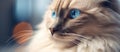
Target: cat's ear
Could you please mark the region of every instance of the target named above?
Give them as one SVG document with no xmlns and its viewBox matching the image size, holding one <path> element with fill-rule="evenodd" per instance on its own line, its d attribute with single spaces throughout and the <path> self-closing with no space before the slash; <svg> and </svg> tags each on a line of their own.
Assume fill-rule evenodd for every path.
<svg viewBox="0 0 120 52">
<path fill-rule="evenodd" d="M 17 24 L 14 29 L 13 33 L 13 37 L 17 42 L 18 44 L 22 44 L 28 41 L 31 36 L 32 36 L 33 32 L 32 27 L 29 23 L 25 22 L 20 22 L 22 23 Z"/>
</svg>

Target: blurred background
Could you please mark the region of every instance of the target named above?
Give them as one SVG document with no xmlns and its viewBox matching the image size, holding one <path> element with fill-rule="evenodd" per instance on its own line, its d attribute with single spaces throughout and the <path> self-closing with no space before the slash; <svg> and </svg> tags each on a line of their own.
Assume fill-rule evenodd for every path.
<svg viewBox="0 0 120 52">
<path fill-rule="evenodd" d="M 11 46 L 17 43 L 16 42 L 15 39 L 14 41 L 12 37 L 13 33 L 14 27 L 21 22 L 25 21 L 26 22 L 30 23 L 32 25 L 33 29 L 35 29 L 34 27 L 43 20 L 42 19 L 42 18 L 46 9 L 47 9 L 47 7 L 50 3 L 52 1 L 48 0 L 0 0 L 0 49 L 2 46 L 2 48 L 6 46 Z M 5 52 L 4 50 L 3 52 Z M 1 49 L 0 51 L 1 52 Z"/>
<path fill-rule="evenodd" d="M 39 23 L 40 23 L 41 19 L 42 21 L 42 17 L 44 13 L 44 12 L 47 8 L 48 4 L 49 6 L 50 1 L 48 0 L 0 0 L 0 47 L 5 46 L 9 44 L 10 45 L 12 45 L 16 43 L 16 41 L 13 40 L 13 38 L 10 37 L 13 35 L 13 30 L 16 25 L 17 24 L 23 21 L 30 23 L 32 26 L 33 27 Z M 11 41 L 12 39 L 13 41 Z"/>
</svg>

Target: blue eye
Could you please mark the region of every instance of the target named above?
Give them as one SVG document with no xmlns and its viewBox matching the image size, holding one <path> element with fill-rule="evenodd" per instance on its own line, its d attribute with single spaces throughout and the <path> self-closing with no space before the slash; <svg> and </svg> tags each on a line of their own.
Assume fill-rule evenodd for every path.
<svg viewBox="0 0 120 52">
<path fill-rule="evenodd" d="M 76 9 L 72 9 L 70 12 L 70 17 L 73 19 L 79 16 L 80 14 L 80 10 Z"/>
<path fill-rule="evenodd" d="M 52 18 L 56 18 L 56 12 L 54 11 L 52 11 Z"/>
</svg>

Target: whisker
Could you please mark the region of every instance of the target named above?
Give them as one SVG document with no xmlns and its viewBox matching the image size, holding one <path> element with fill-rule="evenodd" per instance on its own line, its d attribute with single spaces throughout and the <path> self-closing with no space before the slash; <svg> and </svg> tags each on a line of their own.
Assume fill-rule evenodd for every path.
<svg viewBox="0 0 120 52">
<path fill-rule="evenodd" d="M 16 40 L 14 39 L 10 40 L 9 40 L 7 44 L 7 45 L 4 46 L 7 47 L 14 41 Z"/>
<path fill-rule="evenodd" d="M 20 41 L 19 44 L 20 44 L 24 43 L 32 38 L 33 37 L 29 37 L 27 38 L 23 38 L 20 40 L 18 41 Z"/>
<path fill-rule="evenodd" d="M 23 30 L 14 34 L 18 34 L 22 32 L 31 32 L 31 30 Z"/>
<path fill-rule="evenodd" d="M 80 38 L 89 39 L 88 37 L 81 35 L 73 33 L 64 33 L 71 36 L 77 36 Z M 73 35 L 71 35 L 71 34 L 72 34 Z"/>
<path fill-rule="evenodd" d="M 16 34 L 14 34 L 15 37 L 19 37 L 19 36 L 17 36 L 16 34 L 20 34 L 21 32 L 24 32 L 27 31 L 28 32 L 28 30 L 24 30 L 16 33 Z M 8 40 L 6 42 L 9 42 L 13 38 L 13 36 L 12 37 L 8 38 Z M 16 35 L 16 36 L 15 35 Z"/>
<path fill-rule="evenodd" d="M 26 32 L 28 33 L 22 32 L 20 32 L 15 34 L 23 34 L 19 36 L 15 36 L 13 37 L 19 38 L 25 36 L 25 35 L 28 36 L 28 34 L 31 34 L 31 32 Z"/>
<path fill-rule="evenodd" d="M 75 43 L 73 44 L 78 45 L 80 41 L 72 41 L 72 43 Z"/>
<path fill-rule="evenodd" d="M 32 35 L 32 32 L 30 30 L 23 30 L 23 31 L 18 32 L 8 39 L 6 42 L 8 42 L 6 46 L 9 46 L 11 42 L 12 43 L 13 41 L 17 40 L 17 39 L 20 40 L 20 37 L 22 39 L 21 43 L 30 39 L 30 38 L 28 38 L 29 37 Z M 18 34 L 22 34 L 22 35 L 18 35 Z M 12 39 L 13 37 L 14 39 Z M 25 38 L 24 37 L 25 37 Z M 26 37 L 27 37 L 27 38 Z"/>
</svg>

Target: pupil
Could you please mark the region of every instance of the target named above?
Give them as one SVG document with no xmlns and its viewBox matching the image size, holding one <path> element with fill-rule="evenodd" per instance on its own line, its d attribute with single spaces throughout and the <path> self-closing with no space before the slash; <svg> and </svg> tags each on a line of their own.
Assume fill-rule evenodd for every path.
<svg viewBox="0 0 120 52">
<path fill-rule="evenodd" d="M 75 15 L 75 11 L 72 11 L 72 15 L 74 16 Z"/>
<path fill-rule="evenodd" d="M 54 11 L 52 16 L 55 16 L 55 12 Z"/>
<path fill-rule="evenodd" d="M 53 10 L 52 17 L 55 18 L 56 16 L 56 14 Z"/>
</svg>

